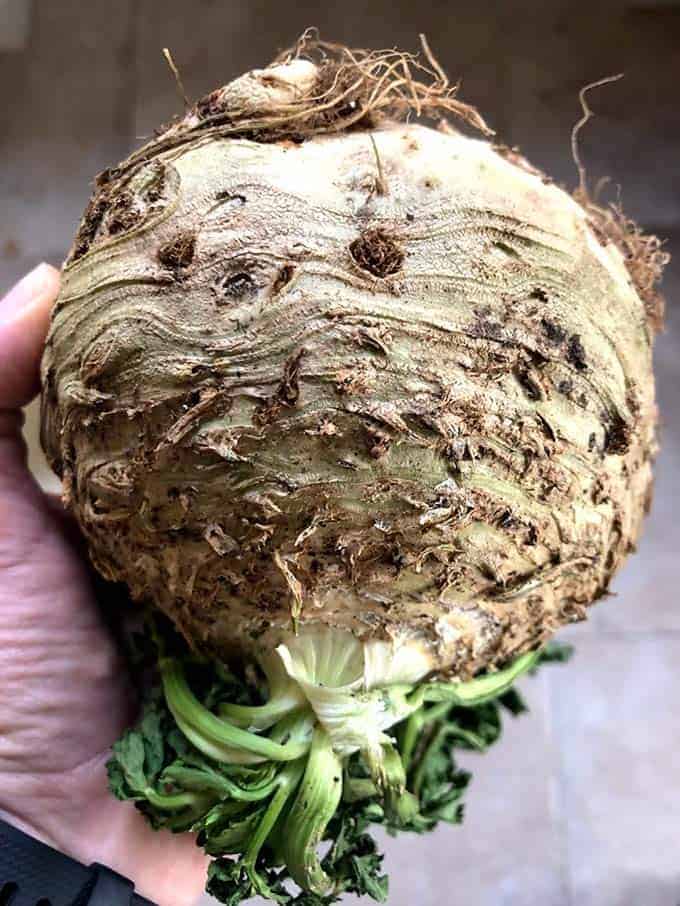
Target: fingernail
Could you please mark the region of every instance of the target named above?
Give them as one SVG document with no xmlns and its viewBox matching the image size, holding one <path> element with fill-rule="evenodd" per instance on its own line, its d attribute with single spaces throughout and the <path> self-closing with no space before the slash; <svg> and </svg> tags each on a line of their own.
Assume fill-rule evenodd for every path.
<svg viewBox="0 0 680 906">
<path fill-rule="evenodd" d="M 13 320 L 17 314 L 45 291 L 51 283 L 51 269 L 49 265 L 43 262 L 33 269 L 11 288 L 7 294 L 0 301 L 0 324 Z"/>
</svg>

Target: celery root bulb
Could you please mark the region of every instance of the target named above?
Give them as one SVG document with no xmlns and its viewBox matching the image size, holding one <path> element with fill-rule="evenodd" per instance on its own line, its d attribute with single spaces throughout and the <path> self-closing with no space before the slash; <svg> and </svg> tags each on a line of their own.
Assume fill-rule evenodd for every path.
<svg viewBox="0 0 680 906">
<path fill-rule="evenodd" d="M 422 656 L 422 670 L 464 677 L 534 647 L 563 623 L 582 618 L 635 543 L 649 497 L 655 438 L 655 409 L 651 359 L 652 325 L 619 244 L 605 236 L 588 209 L 526 165 L 518 156 L 461 133 L 405 123 L 379 112 L 354 115 L 362 103 L 310 61 L 294 60 L 247 76 L 210 95 L 129 160 L 101 177 L 66 264 L 43 363 L 43 443 L 100 571 L 166 612 L 194 645 L 213 654 L 271 650 L 296 626 L 345 629 L 358 638 L 411 646 Z M 309 116 L 298 133 L 300 104 L 314 112 L 322 83 L 344 97 L 327 116 Z"/>
</svg>

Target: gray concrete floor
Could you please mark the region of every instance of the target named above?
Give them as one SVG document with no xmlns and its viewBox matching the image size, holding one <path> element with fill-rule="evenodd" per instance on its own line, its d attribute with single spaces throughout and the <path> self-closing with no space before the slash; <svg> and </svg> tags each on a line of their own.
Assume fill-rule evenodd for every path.
<svg viewBox="0 0 680 906">
<path fill-rule="evenodd" d="M 629 213 L 669 237 L 669 249 L 680 249 L 680 120 L 676 94 L 680 71 L 680 7 L 677 3 L 555 2 L 549 3 L 433 0 L 427 7 L 412 0 L 349 2 L 335 9 L 303 0 L 285 11 L 271 0 L 245 2 L 121 0 L 34 1 L 28 24 L 1 20 L 21 5 L 14 0 L 0 7 L 0 87 L 3 115 L 0 130 L 0 288 L 41 259 L 61 261 L 97 171 L 114 162 L 179 107 L 159 48 L 171 46 L 191 94 L 199 95 L 244 69 L 263 62 L 311 22 L 320 25 L 323 35 L 361 45 L 414 47 L 418 31 L 427 31 L 450 74 L 463 76 L 464 98 L 480 104 L 507 143 L 519 143 L 530 157 L 565 182 L 574 183 L 568 148 L 569 129 L 578 116 L 577 91 L 585 82 L 625 69 L 627 79 L 592 98 L 599 117 L 588 130 L 583 147 L 593 179 L 605 174 L 623 185 L 622 199 Z M 680 902 L 680 555 L 680 266 L 673 267 L 666 282 L 669 309 L 666 333 L 659 339 L 656 356 L 663 444 L 658 463 L 655 504 L 639 551 L 614 582 L 615 596 L 596 606 L 589 621 L 564 633 L 578 648 L 574 662 L 524 683 L 532 714 L 508 725 L 505 742 L 485 758 L 468 758 L 475 771 L 463 828 L 442 828 L 430 836 L 385 841 L 393 906 L 473 903 L 479 906 L 678 906 Z M 50 482 L 36 444 L 36 412 L 31 408 L 27 427 L 33 466 L 46 483 Z"/>
</svg>

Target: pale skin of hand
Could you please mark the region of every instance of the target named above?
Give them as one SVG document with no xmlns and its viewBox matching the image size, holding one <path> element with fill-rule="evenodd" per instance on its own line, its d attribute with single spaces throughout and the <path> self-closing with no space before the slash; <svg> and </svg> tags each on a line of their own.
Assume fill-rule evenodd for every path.
<svg viewBox="0 0 680 906">
<path fill-rule="evenodd" d="M 191 906 L 205 883 L 206 859 L 189 836 L 152 832 L 131 803 L 118 802 L 108 793 L 105 766 L 111 745 L 135 716 L 135 703 L 123 663 L 98 611 L 90 573 L 71 522 L 56 502 L 43 493 L 27 469 L 25 448 L 21 438 L 21 409 L 38 391 L 39 362 L 51 309 L 59 289 L 59 272 L 48 265 L 40 265 L 0 300 L 0 817 L 84 863 L 101 862 L 134 881 L 137 891 L 162 906 Z"/>
</svg>

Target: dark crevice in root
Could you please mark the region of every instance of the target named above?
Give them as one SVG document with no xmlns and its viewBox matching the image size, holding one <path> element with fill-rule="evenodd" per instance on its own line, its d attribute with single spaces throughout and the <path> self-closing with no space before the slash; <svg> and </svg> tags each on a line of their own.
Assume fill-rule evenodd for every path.
<svg viewBox="0 0 680 906">
<path fill-rule="evenodd" d="M 222 278 L 215 284 L 214 288 L 215 292 L 218 297 L 218 302 L 231 302 L 235 300 L 244 300 L 256 297 L 258 288 L 254 278 L 248 273 L 243 270 L 234 274 L 230 274 Z"/>
<path fill-rule="evenodd" d="M 566 338 L 566 331 L 558 324 L 547 318 L 543 318 L 541 321 L 541 326 L 547 340 L 556 345 L 563 343 Z"/>
<path fill-rule="evenodd" d="M 107 228 L 110 235 L 117 235 L 129 231 L 142 221 L 143 216 L 141 212 L 135 208 L 133 196 L 129 192 L 124 192 L 117 196 L 110 207 L 106 221 Z"/>
<path fill-rule="evenodd" d="M 278 295 L 293 278 L 295 271 L 295 266 L 291 264 L 287 264 L 280 269 L 273 283 L 272 288 L 271 295 L 274 296 Z"/>
<path fill-rule="evenodd" d="M 578 371 L 585 371 L 588 367 L 585 352 L 580 336 L 574 333 L 569 339 L 567 347 L 567 359 Z"/>
<path fill-rule="evenodd" d="M 162 197 L 165 186 L 165 168 L 159 163 L 148 189 L 136 199 L 134 193 L 125 188 L 128 184 L 126 180 L 121 180 L 122 172 L 120 168 L 110 168 L 99 174 L 96 180 L 96 187 L 87 207 L 75 238 L 68 262 L 72 264 L 82 258 L 95 246 L 102 245 L 109 237 L 118 237 L 138 227 L 146 218 L 149 206 L 156 206 Z"/>
<path fill-rule="evenodd" d="M 401 269 L 404 258 L 404 253 L 398 244 L 383 229 L 368 229 L 350 244 L 350 254 L 358 267 L 382 279 L 396 273 Z"/>
<path fill-rule="evenodd" d="M 300 375 L 301 361 L 306 351 L 304 347 L 288 359 L 284 365 L 282 378 L 276 391 L 271 397 L 267 398 L 257 410 L 254 416 L 254 423 L 260 426 L 266 425 L 274 421 L 281 414 L 282 410 L 295 407 L 298 403 L 300 395 Z"/>
<path fill-rule="evenodd" d="M 605 431 L 605 440 L 604 449 L 607 454 L 626 455 L 630 446 L 632 427 L 618 413 L 614 413 L 611 417 Z"/>
<path fill-rule="evenodd" d="M 90 200 L 75 238 L 72 252 L 70 258 L 71 262 L 75 262 L 84 256 L 89 250 L 109 209 L 109 198 L 107 192 L 99 192 Z"/>
<path fill-rule="evenodd" d="M 162 246 L 159 250 L 157 254 L 158 259 L 163 266 L 172 271 L 178 276 L 187 269 L 193 260 L 195 253 L 196 238 L 194 234 L 190 233 L 181 233 L 169 242 Z"/>
</svg>

